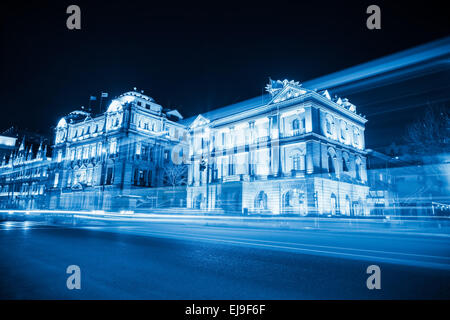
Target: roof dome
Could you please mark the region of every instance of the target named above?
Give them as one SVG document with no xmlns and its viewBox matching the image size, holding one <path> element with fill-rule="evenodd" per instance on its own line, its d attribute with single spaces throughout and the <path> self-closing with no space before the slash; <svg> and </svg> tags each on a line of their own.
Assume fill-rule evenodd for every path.
<svg viewBox="0 0 450 320">
<path fill-rule="evenodd" d="M 60 119 L 57 125 L 57 128 L 63 128 L 67 127 L 67 123 L 64 117 Z"/>
<path fill-rule="evenodd" d="M 122 110 L 122 104 L 119 100 L 115 99 L 110 103 L 110 104 L 107 110 L 107 112 L 117 112 Z"/>
</svg>

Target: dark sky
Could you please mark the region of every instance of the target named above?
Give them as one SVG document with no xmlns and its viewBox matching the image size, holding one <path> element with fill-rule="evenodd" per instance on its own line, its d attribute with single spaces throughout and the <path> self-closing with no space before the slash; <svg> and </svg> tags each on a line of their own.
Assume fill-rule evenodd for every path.
<svg viewBox="0 0 450 320">
<path fill-rule="evenodd" d="M 12 125 L 49 134 L 60 117 L 83 105 L 87 106 L 89 96 L 106 90 L 112 97 L 136 87 L 152 97 L 165 107 L 178 108 L 183 115 L 189 116 L 261 94 L 269 76 L 275 79 L 294 79 L 301 82 L 392 53 L 450 35 L 448 12 L 440 2 L 388 1 L 328 1 L 219 2 L 127 1 L 72 1 L 46 1 L 14 2 L 2 4 L 1 21 L 2 38 L 1 105 L 4 116 L 0 118 L 0 129 L 6 129 Z M 382 29 L 374 31 L 366 29 L 366 7 L 371 4 L 379 4 L 382 15 Z M 66 29 L 66 7 L 75 3 L 81 7 L 81 30 L 74 31 Z"/>
</svg>

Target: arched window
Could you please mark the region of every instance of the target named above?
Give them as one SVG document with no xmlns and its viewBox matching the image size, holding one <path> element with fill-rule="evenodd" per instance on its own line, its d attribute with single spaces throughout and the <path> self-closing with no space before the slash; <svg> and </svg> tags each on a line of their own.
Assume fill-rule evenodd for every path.
<svg viewBox="0 0 450 320">
<path fill-rule="evenodd" d="M 348 172 L 348 166 L 346 161 L 343 157 L 342 162 L 343 172 Z"/>
<path fill-rule="evenodd" d="M 327 167 L 329 175 L 334 175 L 338 173 L 337 170 L 338 170 L 337 165 L 337 156 L 336 152 L 332 147 L 328 148 L 327 160 L 328 168 Z"/>
<path fill-rule="evenodd" d="M 347 153 L 343 153 L 342 158 L 342 171 L 344 172 L 348 172 L 349 170 L 349 166 L 348 164 L 349 158 Z"/>
<path fill-rule="evenodd" d="M 358 128 L 354 128 L 353 135 L 354 145 L 359 146 L 360 142 L 359 144 L 360 136 L 360 132 Z"/>
<path fill-rule="evenodd" d="M 263 191 L 260 191 L 255 199 L 255 203 L 254 205 L 255 209 L 262 210 L 267 210 L 267 194 Z"/>
<path fill-rule="evenodd" d="M 362 181 L 362 163 L 360 158 L 358 157 L 355 162 L 355 174 L 356 180 L 361 181 Z"/>
<path fill-rule="evenodd" d="M 334 121 L 331 115 L 328 114 L 326 117 L 325 122 L 325 130 L 327 135 L 332 135 L 333 133 L 333 129 Z"/>
<path fill-rule="evenodd" d="M 344 214 L 346 215 L 350 215 L 351 211 L 351 203 L 350 199 L 348 195 L 346 195 L 345 201 L 345 205 Z"/>
<path fill-rule="evenodd" d="M 331 208 L 331 214 L 334 215 L 337 213 L 337 199 L 335 194 L 333 192 L 331 195 L 330 201 L 331 200 L 330 204 Z"/>
<path fill-rule="evenodd" d="M 307 213 L 306 210 L 305 194 L 301 191 L 297 189 L 293 189 L 286 192 L 283 197 L 283 212 L 289 214 L 297 214 L 304 215 Z"/>
<path fill-rule="evenodd" d="M 341 124 L 341 139 L 345 141 L 347 136 L 347 129 L 348 131 L 347 123 L 344 121 L 342 121 Z"/>
<path fill-rule="evenodd" d="M 304 133 L 305 129 L 305 118 L 303 117 L 300 118 L 302 119 L 297 118 L 292 121 L 292 134 L 294 135 L 298 135 Z"/>
<path fill-rule="evenodd" d="M 292 123 L 292 128 L 295 132 L 295 130 L 299 130 L 299 125 L 300 127 L 299 121 L 298 119 L 294 119 Z"/>
<path fill-rule="evenodd" d="M 333 156 L 330 154 L 328 154 L 328 173 L 333 174 L 337 173 L 336 172 L 336 170 Z"/>
</svg>

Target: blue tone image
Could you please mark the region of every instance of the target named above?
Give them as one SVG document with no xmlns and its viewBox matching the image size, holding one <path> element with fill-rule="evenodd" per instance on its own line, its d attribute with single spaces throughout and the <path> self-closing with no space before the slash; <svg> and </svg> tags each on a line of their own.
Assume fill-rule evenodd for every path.
<svg viewBox="0 0 450 320">
<path fill-rule="evenodd" d="M 89 107 L 80 107 L 67 114 L 54 109 L 58 117 L 50 129 L 51 141 L 38 133 L 10 128 L 0 134 L 0 299 L 450 299 L 450 70 L 450 38 L 444 38 L 307 81 L 268 78 L 259 95 L 225 106 L 219 106 L 184 116 L 183 109 L 156 100 L 141 89 L 123 90 L 116 96 L 106 92 L 90 96 Z"/>
</svg>

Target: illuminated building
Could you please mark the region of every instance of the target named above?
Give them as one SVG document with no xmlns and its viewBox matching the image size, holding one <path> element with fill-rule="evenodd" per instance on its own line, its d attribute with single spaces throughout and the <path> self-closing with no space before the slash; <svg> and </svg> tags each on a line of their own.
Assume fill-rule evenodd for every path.
<svg viewBox="0 0 450 320">
<path fill-rule="evenodd" d="M 48 171 L 43 188 L 48 209 L 120 211 L 160 207 L 182 207 L 207 211 L 246 214 L 275 214 L 368 215 L 368 190 L 364 134 L 366 118 L 356 113 L 356 107 L 346 99 L 332 98 L 327 90 L 318 92 L 304 88 L 296 81 L 270 81 L 265 95 L 184 120 L 177 110 L 166 110 L 151 98 L 135 91 L 127 92 L 112 100 L 105 113 L 96 116 L 84 111 L 75 111 L 64 117 L 57 123 L 51 161 L 44 161 Z M 4 177 L 11 177 L 11 172 L 3 168 L 0 172 Z M 30 163 L 22 161 L 24 169 Z"/>
<path fill-rule="evenodd" d="M 304 88 L 297 81 L 271 81 L 266 88 L 268 94 L 209 112 L 183 121 L 190 128 L 190 160 L 187 199 L 187 207 L 208 210 L 253 214 L 325 214 L 362 215 L 369 214 L 365 208 L 365 203 L 368 193 L 364 134 L 366 118 L 356 113 L 356 107 L 346 99 L 332 98 L 327 91 L 317 92 Z"/>
<path fill-rule="evenodd" d="M 12 151 L 8 159 L 4 155 L 0 168 L 0 208 L 40 209 L 46 208 L 47 200 L 47 189 L 49 170 L 51 159 L 46 157 L 47 151 L 47 147 L 40 144 L 36 153 L 34 153 L 32 144 L 29 148 L 25 148 L 25 137 L 17 150 Z"/>
<path fill-rule="evenodd" d="M 149 206 L 158 206 L 158 197 L 152 193 L 152 187 L 161 187 L 165 185 L 165 169 L 170 159 L 174 146 L 180 146 L 185 133 L 184 127 L 176 122 L 183 117 L 175 110 L 165 110 L 151 98 L 135 91 L 127 92 L 112 100 L 106 112 L 93 118 L 89 113 L 82 111 L 75 111 L 60 120 L 55 130 L 55 143 L 53 147 L 52 175 L 50 185 L 50 209 L 92 210 L 97 209 L 107 210 L 135 208 L 144 202 L 152 202 Z M 172 206 L 185 206 L 185 196 Z"/>
</svg>

